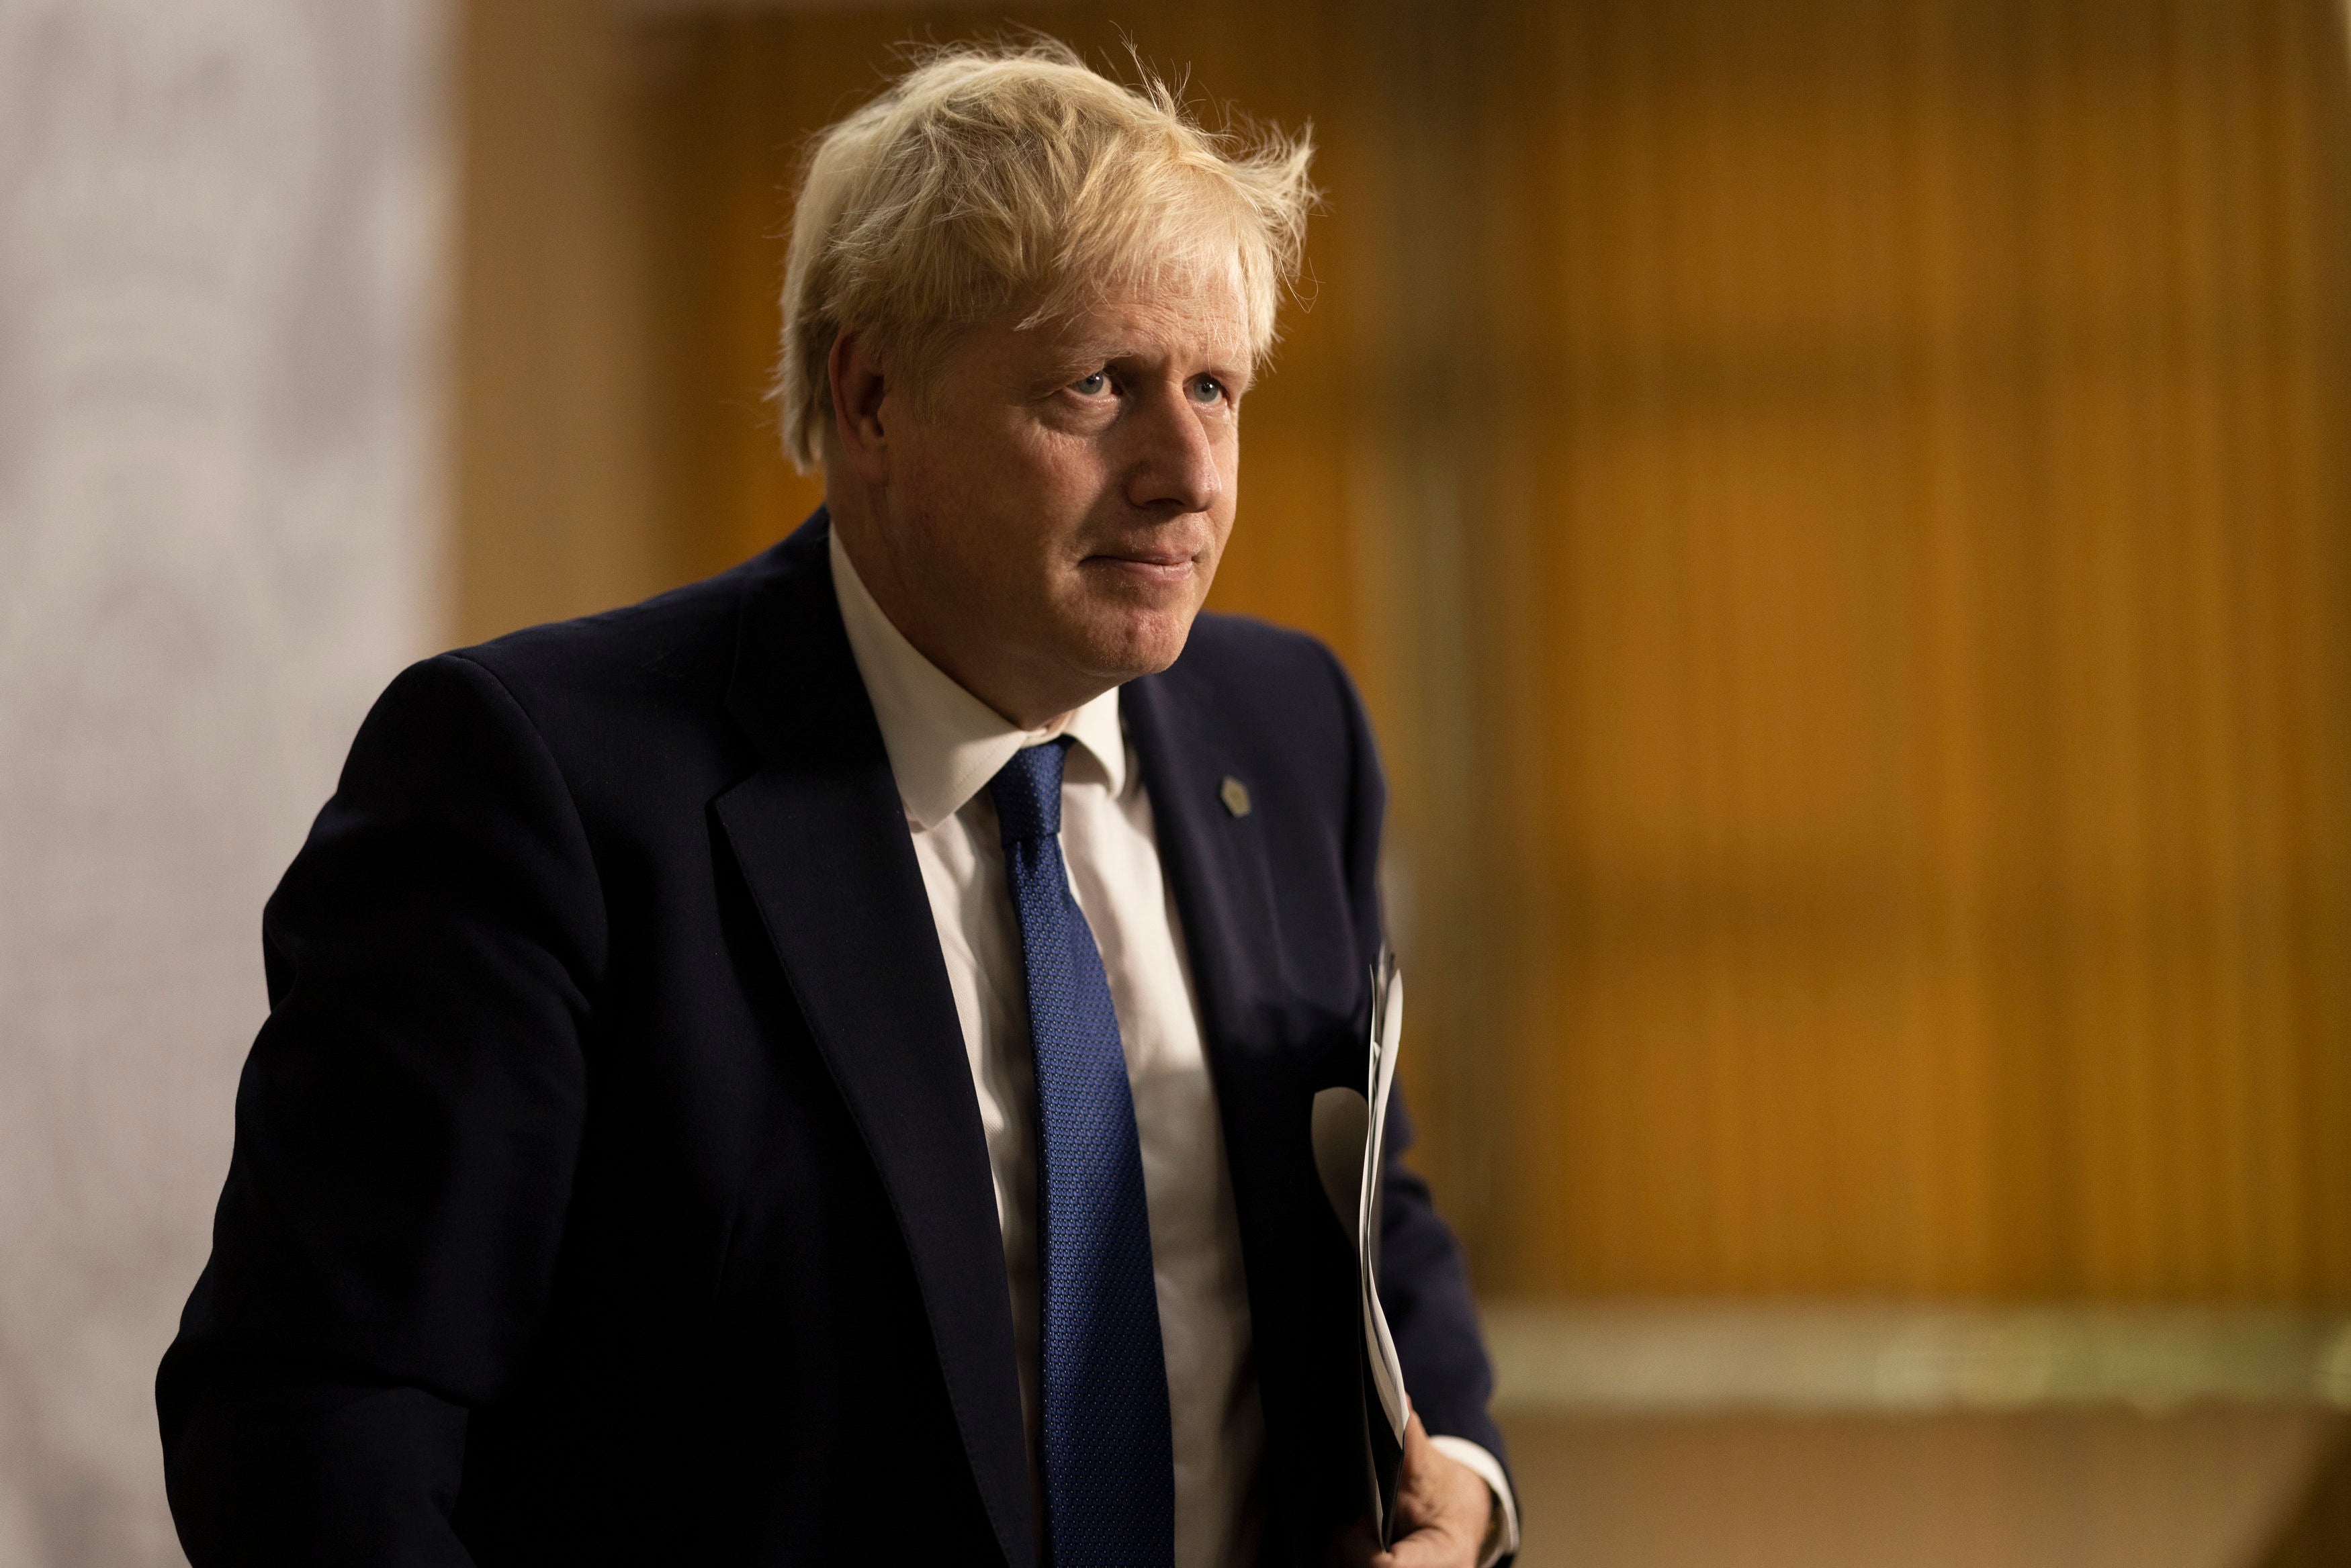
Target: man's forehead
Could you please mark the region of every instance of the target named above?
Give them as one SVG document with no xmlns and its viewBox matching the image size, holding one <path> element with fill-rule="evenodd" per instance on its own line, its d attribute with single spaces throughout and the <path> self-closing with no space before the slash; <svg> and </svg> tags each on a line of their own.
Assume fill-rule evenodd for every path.
<svg viewBox="0 0 2351 1568">
<path fill-rule="evenodd" d="M 1156 353 L 1197 354 L 1245 362 L 1249 358 L 1248 320 L 1238 274 L 1188 267 L 1169 269 L 1158 279 L 1089 292 L 1019 335 L 1047 358 L 1086 358 Z"/>
</svg>

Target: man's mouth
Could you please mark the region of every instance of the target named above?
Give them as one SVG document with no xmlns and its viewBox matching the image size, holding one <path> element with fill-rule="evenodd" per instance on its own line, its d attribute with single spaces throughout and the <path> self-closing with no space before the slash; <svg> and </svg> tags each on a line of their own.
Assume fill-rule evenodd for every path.
<svg viewBox="0 0 2351 1568">
<path fill-rule="evenodd" d="M 1174 541 L 1162 544 L 1100 551 L 1085 558 L 1085 566 L 1113 574 L 1118 578 L 1130 582 L 1163 586 L 1175 586 L 1188 582 L 1196 569 L 1197 553 Z"/>
<path fill-rule="evenodd" d="M 1137 551 L 1102 552 L 1090 558 L 1123 565 L 1160 568 L 1176 568 L 1189 566 L 1195 558 L 1191 552 L 1179 550 L 1148 550 Z"/>
</svg>

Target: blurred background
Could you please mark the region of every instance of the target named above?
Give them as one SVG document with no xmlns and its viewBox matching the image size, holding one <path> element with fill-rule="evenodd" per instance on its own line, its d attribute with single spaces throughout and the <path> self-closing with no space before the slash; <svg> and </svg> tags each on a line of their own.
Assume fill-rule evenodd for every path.
<svg viewBox="0 0 2351 1568">
<path fill-rule="evenodd" d="M 0 1568 L 174 1563 L 148 1385 L 206 1248 L 240 1060 L 264 1009 L 257 917 L 372 696 L 409 658 L 685 582 L 764 548 L 814 505 L 763 404 L 792 172 L 804 138 L 878 88 L 905 42 L 1040 26 L 1115 65 L 1131 44 L 1207 109 L 1314 128 L 1328 203 L 1271 376 L 1251 395 L 1240 522 L 1213 602 L 1318 632 L 1362 681 L 1393 775 L 1389 904 L 1415 995 L 1404 1068 L 1431 1175 L 1486 1299 L 1534 1567 L 1712 1564 L 2229 1565 L 2351 1563 L 2351 61 L 2339 0 L 1064 0 L 1017 7 L 669 0 L 0 0 Z"/>
</svg>

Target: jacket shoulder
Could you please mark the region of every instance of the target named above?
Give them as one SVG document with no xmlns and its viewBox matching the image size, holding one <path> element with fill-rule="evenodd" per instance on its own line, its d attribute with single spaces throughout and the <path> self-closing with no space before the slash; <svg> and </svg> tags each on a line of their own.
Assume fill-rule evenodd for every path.
<svg viewBox="0 0 2351 1568">
<path fill-rule="evenodd" d="M 725 682 L 731 663 L 744 592 L 766 558 L 762 557 L 628 607 L 525 628 L 452 652 L 450 656 L 480 666 L 497 678 L 527 709 L 593 698 L 620 699 L 628 693 Z"/>
<path fill-rule="evenodd" d="M 494 680 L 534 730 L 591 821 L 609 811 L 629 812 L 652 794 L 714 789 L 749 766 L 748 742 L 727 711 L 747 606 L 756 589 L 778 573 L 778 547 L 737 567 L 622 608 L 523 629 L 444 655 L 432 663 L 469 668 Z"/>
<path fill-rule="evenodd" d="M 1229 721 L 1276 727 L 1308 726 L 1293 739 L 1312 740 L 1328 724 L 1348 732 L 1360 727 L 1361 704 L 1353 683 L 1337 656 L 1313 635 L 1245 616 L 1204 613 L 1197 617 L 1181 658 L 1155 679 L 1190 701 L 1208 707 Z"/>
</svg>

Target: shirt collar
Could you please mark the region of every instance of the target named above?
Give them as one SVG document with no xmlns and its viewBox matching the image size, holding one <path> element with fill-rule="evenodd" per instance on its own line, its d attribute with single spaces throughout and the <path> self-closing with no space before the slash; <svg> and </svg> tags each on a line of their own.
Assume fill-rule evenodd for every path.
<svg viewBox="0 0 2351 1568">
<path fill-rule="evenodd" d="M 1099 768 L 1113 797 L 1124 790 L 1126 755 L 1114 687 L 1058 722 L 1032 732 L 1014 725 L 955 681 L 906 640 L 863 585 L 834 530 L 828 530 L 833 585 L 852 651 L 875 714 L 906 814 L 915 831 L 926 831 L 955 815 L 1021 749 L 1065 736 Z"/>
</svg>

